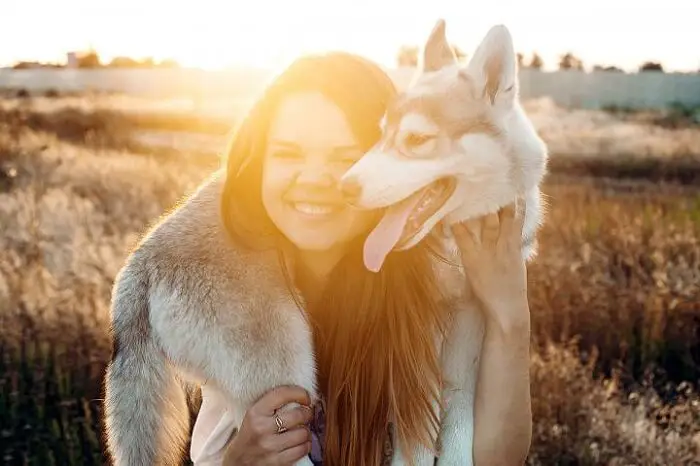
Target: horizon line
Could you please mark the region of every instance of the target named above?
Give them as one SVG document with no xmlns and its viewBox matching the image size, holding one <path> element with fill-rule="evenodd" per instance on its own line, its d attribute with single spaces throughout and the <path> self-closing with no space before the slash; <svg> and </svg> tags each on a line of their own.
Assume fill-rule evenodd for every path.
<svg viewBox="0 0 700 466">
<path fill-rule="evenodd" d="M 38 66 L 30 68 L 24 68 L 35 70 L 52 68 L 81 70 L 98 69 L 124 70 L 129 69 L 164 69 L 159 66 L 169 62 L 175 65 L 170 68 L 179 69 L 192 69 L 206 71 L 220 71 L 244 68 L 271 71 L 279 69 L 280 63 L 274 64 L 270 63 L 265 65 L 245 62 L 232 62 L 218 66 L 206 66 L 180 62 L 176 59 L 167 57 L 117 55 L 109 56 L 109 60 L 101 61 L 94 67 L 70 67 L 68 56 L 72 53 L 80 55 L 88 54 L 93 50 L 99 59 L 100 55 L 97 49 L 87 50 L 65 51 L 63 60 L 17 59 L 10 61 L 0 61 L 0 69 L 22 70 L 14 67 L 24 64 Z M 648 63 L 661 64 L 664 73 L 693 74 L 700 73 L 700 67 L 693 69 L 666 68 L 662 60 L 649 59 L 641 62 L 635 67 L 624 67 L 613 64 L 583 63 L 583 72 L 596 71 L 595 67 L 611 68 L 625 73 L 632 74 L 642 71 L 640 67 Z M 397 63 L 399 53 L 402 47 L 412 48 L 420 50 L 418 46 L 405 44 L 397 48 L 395 57 L 388 64 L 383 60 L 375 60 L 380 66 L 389 69 L 411 67 Z M 542 72 L 563 71 L 558 65 L 558 61 L 555 63 L 544 61 L 541 68 L 526 66 L 519 69 L 538 70 Z M 136 63 L 142 63 L 150 61 L 152 65 L 147 65 L 143 68 L 126 66 L 122 67 L 109 65 L 117 59 L 131 60 Z M 523 54 L 525 63 L 529 63 L 532 58 L 537 52 L 529 54 Z M 557 56 L 560 58 L 570 52 L 563 52 Z"/>
</svg>

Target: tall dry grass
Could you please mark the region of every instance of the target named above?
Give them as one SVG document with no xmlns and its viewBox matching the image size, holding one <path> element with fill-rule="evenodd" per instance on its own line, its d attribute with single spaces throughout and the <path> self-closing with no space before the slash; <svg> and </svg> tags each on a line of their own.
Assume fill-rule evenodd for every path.
<svg viewBox="0 0 700 466">
<path fill-rule="evenodd" d="M 532 392 L 535 429 L 529 464 L 594 465 L 700 464 L 700 399 L 695 388 L 700 378 L 700 190 L 689 184 L 654 185 L 567 175 L 561 169 L 545 186 L 550 211 L 541 234 L 541 254 L 529 269 L 529 291 L 533 322 Z M 107 320 L 110 286 L 130 247 L 152 222 L 198 184 L 218 163 L 212 156 L 189 157 L 174 150 L 152 150 L 134 141 L 132 132 L 141 126 L 119 123 L 123 117 L 100 113 L 103 123 L 91 122 L 91 115 L 79 112 L 61 125 L 55 120 L 33 126 L 9 111 L 0 115 L 0 418 L 0 457 L 5 465 L 106 465 L 101 420 L 102 377 L 110 350 Z"/>
<path fill-rule="evenodd" d="M 670 159 L 700 156 L 700 131 L 697 124 L 670 125 L 665 123 L 669 119 L 673 121 L 674 112 L 637 112 L 566 109 L 557 106 L 552 99 L 546 97 L 525 101 L 523 106 L 540 134 L 547 142 L 551 151 L 559 155 L 578 158 L 616 157 L 657 158 Z M 230 124 L 250 103 L 249 97 L 207 99 L 185 98 L 160 99 L 100 93 L 45 97 L 39 96 L 27 98 L 0 99 L 0 111 L 6 112 L 30 109 L 36 114 L 65 120 L 66 111 L 94 115 L 109 113 L 112 120 L 137 124 L 140 129 L 171 134 L 175 131 L 220 136 L 225 134 Z M 219 146 L 224 139 L 213 138 Z"/>
</svg>

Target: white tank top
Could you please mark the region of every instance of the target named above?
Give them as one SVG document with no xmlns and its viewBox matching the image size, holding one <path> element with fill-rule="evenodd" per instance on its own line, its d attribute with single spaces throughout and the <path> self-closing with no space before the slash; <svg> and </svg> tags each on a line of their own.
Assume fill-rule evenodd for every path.
<svg viewBox="0 0 700 466">
<path fill-rule="evenodd" d="M 194 424 L 190 448 L 190 457 L 195 466 L 221 466 L 223 463 L 225 448 L 242 416 L 237 414 L 237 407 L 227 400 L 217 388 L 212 386 L 202 385 L 201 389 L 202 403 Z"/>
<path fill-rule="evenodd" d="M 195 466 L 222 466 L 224 458 L 225 449 L 236 427 L 245 415 L 245 410 L 241 409 L 224 396 L 222 392 L 214 386 L 201 385 L 201 392 L 202 401 L 199 412 L 196 418 L 190 445 L 190 458 Z M 322 438 L 320 434 L 324 429 L 324 422 L 323 409 L 316 408 L 314 419 L 310 425 L 312 433 L 312 450 L 309 457 L 315 464 L 322 464 Z"/>
</svg>

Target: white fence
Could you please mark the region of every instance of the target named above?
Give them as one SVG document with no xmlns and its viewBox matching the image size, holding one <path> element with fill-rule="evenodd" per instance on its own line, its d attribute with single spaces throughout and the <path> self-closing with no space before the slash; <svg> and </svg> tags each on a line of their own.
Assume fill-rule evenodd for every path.
<svg viewBox="0 0 700 466">
<path fill-rule="evenodd" d="M 73 69 L 41 69 L 19 70 L 0 69 L 0 88 L 26 89 L 30 91 L 42 91 L 53 89 L 60 91 L 74 91 L 89 90 L 110 91 L 159 98 L 188 97 L 199 98 L 240 98 L 248 96 L 262 87 L 269 75 L 265 71 L 245 69 L 216 71 L 207 71 L 192 69 L 77 70 Z M 524 99 L 549 96 L 557 103 L 565 107 L 596 108 L 611 106 L 634 108 L 664 108 L 676 103 L 691 107 L 700 106 L 700 74 L 682 74 L 651 72 L 628 74 L 601 71 L 597 72 L 563 71 L 545 72 L 525 69 L 520 72 L 521 94 Z M 413 76 L 413 70 L 409 68 L 387 70 L 399 85 L 403 85 Z"/>
<path fill-rule="evenodd" d="M 522 70 L 520 82 L 522 95 L 527 98 L 550 96 L 554 101 L 563 106 L 578 108 L 599 108 L 609 106 L 636 108 L 665 108 L 673 104 L 679 104 L 689 107 L 700 107 L 700 73 L 693 74 L 665 73 L 651 71 L 632 74 L 604 71 L 590 72 L 572 71 L 541 72 L 534 70 Z"/>
</svg>

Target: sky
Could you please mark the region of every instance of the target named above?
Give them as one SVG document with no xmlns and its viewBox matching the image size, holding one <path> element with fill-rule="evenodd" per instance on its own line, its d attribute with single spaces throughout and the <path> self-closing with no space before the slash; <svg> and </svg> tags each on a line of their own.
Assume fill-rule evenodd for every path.
<svg viewBox="0 0 700 466">
<path fill-rule="evenodd" d="M 528 59 L 534 50 L 544 59 L 546 68 L 555 68 L 560 54 L 572 52 L 586 64 L 615 65 L 631 71 L 647 60 L 660 61 L 666 70 L 697 71 L 700 67 L 700 0 L 635 1 L 605 0 L 556 1 L 552 0 L 485 0 L 469 2 L 465 0 L 247 0 L 243 9 L 240 1 L 222 0 L 173 1 L 151 0 L 0 0 L 0 66 L 23 60 L 65 62 L 66 52 L 94 47 L 105 62 L 116 56 L 171 58 L 186 66 L 213 68 L 240 66 L 277 67 L 301 53 L 338 49 L 359 53 L 386 66 L 393 66 L 400 45 L 421 45 L 439 17 L 446 19 L 448 40 L 470 54 L 491 25 L 504 24 L 510 29 L 517 50 Z"/>
</svg>

